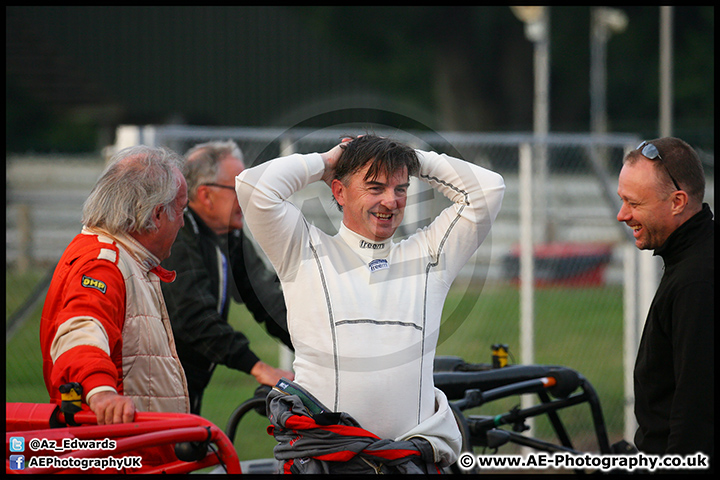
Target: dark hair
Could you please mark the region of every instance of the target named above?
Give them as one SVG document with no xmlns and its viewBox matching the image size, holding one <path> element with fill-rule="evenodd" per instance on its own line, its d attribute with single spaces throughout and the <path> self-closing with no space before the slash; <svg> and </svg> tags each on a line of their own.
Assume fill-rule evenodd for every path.
<svg viewBox="0 0 720 480">
<path fill-rule="evenodd" d="M 343 150 L 337 162 L 335 169 L 335 178 L 341 181 L 346 180 L 348 176 L 353 174 L 362 169 L 368 162 L 372 162 L 367 172 L 365 179 L 373 179 L 383 172 L 388 177 L 406 167 L 409 175 L 416 175 L 419 170 L 419 161 L 415 150 L 408 146 L 392 139 L 373 135 L 362 135 L 354 138 L 343 146 Z"/>
<path fill-rule="evenodd" d="M 415 150 L 407 145 L 389 138 L 368 134 L 351 138 L 351 141 L 342 145 L 343 150 L 336 164 L 334 178 L 346 184 L 350 176 L 363 169 L 367 163 L 371 162 L 365 176 L 365 180 L 373 180 L 383 173 L 388 179 L 394 174 L 406 168 L 409 176 L 415 175 L 419 172 L 420 164 Z M 342 208 L 332 197 L 341 212 Z"/>
<path fill-rule="evenodd" d="M 667 184 L 672 186 L 672 182 L 667 172 L 669 172 L 683 190 L 695 201 L 700 205 L 703 201 L 706 183 L 702 164 L 697 153 L 691 146 L 681 139 L 672 137 L 663 137 L 646 142 L 656 147 L 661 158 L 659 162 L 653 162 L 661 178 L 667 178 Z M 634 164 L 639 158 L 644 158 L 639 150 L 633 150 L 625 157 L 625 163 Z"/>
</svg>

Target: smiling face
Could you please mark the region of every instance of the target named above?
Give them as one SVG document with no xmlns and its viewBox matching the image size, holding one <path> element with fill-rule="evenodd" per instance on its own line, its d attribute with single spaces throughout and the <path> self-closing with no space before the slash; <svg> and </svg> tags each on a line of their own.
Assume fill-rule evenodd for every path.
<svg viewBox="0 0 720 480">
<path fill-rule="evenodd" d="M 374 241 L 382 241 L 391 238 L 402 221 L 407 198 L 407 191 L 409 184 L 409 177 L 406 167 L 388 177 L 385 173 L 381 172 L 374 178 L 365 178 L 370 165 L 369 161 L 366 166 L 350 176 L 346 183 L 336 179 L 332 183 L 333 193 L 343 212 L 343 222 L 347 228 L 362 236 Z"/>
<path fill-rule="evenodd" d="M 632 230 L 637 248 L 641 249 L 656 249 L 663 245 L 669 236 L 678 226 L 678 218 L 673 215 L 673 196 L 664 193 L 654 164 L 650 161 L 641 159 L 634 163 L 627 163 L 623 166 L 619 176 L 618 185 L 618 194 L 623 202 L 617 216 L 618 221 L 626 223 Z"/>
</svg>

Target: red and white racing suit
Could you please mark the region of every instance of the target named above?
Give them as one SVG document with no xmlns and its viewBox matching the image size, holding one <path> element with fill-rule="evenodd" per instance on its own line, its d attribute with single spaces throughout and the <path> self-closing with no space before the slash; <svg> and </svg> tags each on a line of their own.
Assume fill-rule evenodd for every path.
<svg viewBox="0 0 720 480">
<path fill-rule="evenodd" d="M 160 287 L 160 281 L 173 281 L 174 273 L 160 267 L 158 259 L 130 236 L 112 236 L 100 230 L 84 228 L 70 243 L 57 265 L 43 308 L 40 330 L 44 380 L 53 403 L 61 403 L 59 388 L 63 383 L 78 382 L 83 386 L 83 401 L 101 391 L 112 391 L 132 397 L 138 411 L 189 413 L 189 403 L 185 375 L 176 353 L 171 327 Z"/>
</svg>

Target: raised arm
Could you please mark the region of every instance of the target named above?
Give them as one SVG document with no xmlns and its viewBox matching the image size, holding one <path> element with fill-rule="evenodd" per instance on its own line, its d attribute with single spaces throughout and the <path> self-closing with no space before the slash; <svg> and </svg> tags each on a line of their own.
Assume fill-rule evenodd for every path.
<svg viewBox="0 0 720 480">
<path fill-rule="evenodd" d="M 445 259 L 443 267 L 452 279 L 486 238 L 500 210 L 505 190 L 504 180 L 501 175 L 466 161 L 443 154 L 433 152 L 417 151 L 420 162 L 420 170 L 418 177 L 443 194 L 454 203 L 440 214 L 425 231 L 432 254 Z"/>
<path fill-rule="evenodd" d="M 245 223 L 273 265 L 281 279 L 292 273 L 300 262 L 301 248 L 309 238 L 309 226 L 298 208 L 288 201 L 289 196 L 314 182 L 323 181 L 330 186 L 333 177 L 335 165 L 342 151 L 344 141 L 325 153 L 295 154 L 275 159 L 245 170 L 236 177 L 236 190 L 239 202 L 244 214 Z"/>
<path fill-rule="evenodd" d="M 325 170 L 325 163 L 320 154 L 294 154 L 286 157 L 281 157 L 245 170 L 236 177 L 236 190 L 239 202 L 243 212 L 245 224 L 274 267 L 281 279 L 292 271 L 299 264 L 301 247 L 309 235 L 308 226 L 300 210 L 287 200 L 290 196 L 311 183 L 321 180 Z"/>
</svg>

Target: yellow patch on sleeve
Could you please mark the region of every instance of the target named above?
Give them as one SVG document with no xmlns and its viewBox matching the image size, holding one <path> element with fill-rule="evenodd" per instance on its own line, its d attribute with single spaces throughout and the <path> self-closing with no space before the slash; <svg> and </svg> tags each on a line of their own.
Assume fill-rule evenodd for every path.
<svg viewBox="0 0 720 480">
<path fill-rule="evenodd" d="M 107 287 L 105 283 L 99 280 L 94 279 L 90 277 L 83 275 L 81 283 L 82 286 L 88 288 L 93 288 L 98 290 L 105 295 Z"/>
</svg>

